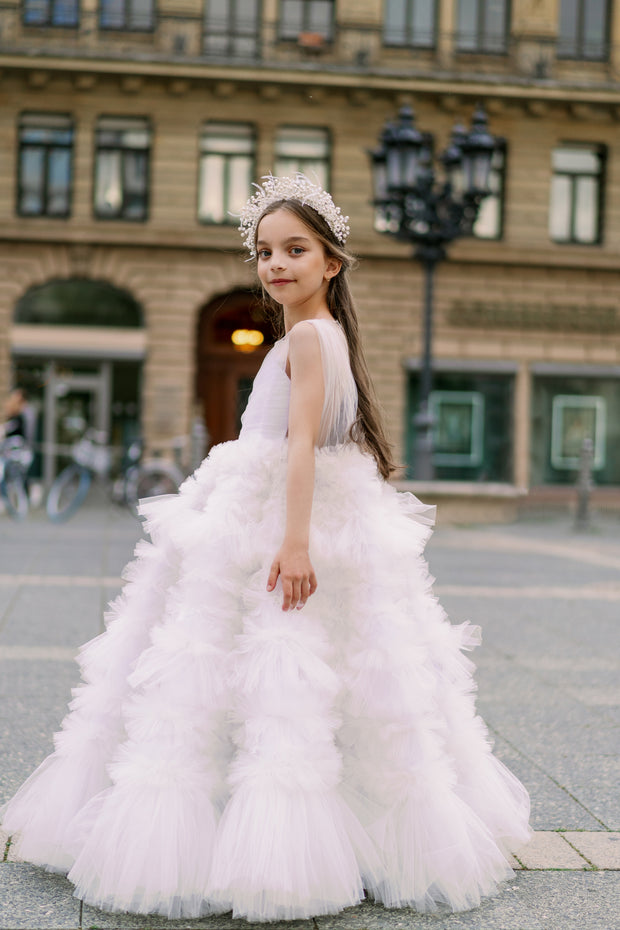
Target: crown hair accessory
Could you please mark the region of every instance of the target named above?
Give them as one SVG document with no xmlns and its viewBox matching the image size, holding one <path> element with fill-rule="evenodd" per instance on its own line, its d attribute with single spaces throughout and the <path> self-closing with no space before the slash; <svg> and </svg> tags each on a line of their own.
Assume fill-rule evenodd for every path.
<svg viewBox="0 0 620 930">
<path fill-rule="evenodd" d="M 271 175 L 262 177 L 263 185 L 254 184 L 258 191 L 247 201 L 241 213 L 239 229 L 245 245 L 252 257 L 256 258 L 255 240 L 258 223 L 266 208 L 273 203 L 282 200 L 294 200 L 311 207 L 322 216 L 339 242 L 344 245 L 349 234 L 348 216 L 343 216 L 340 208 L 336 207 L 330 194 L 300 172 L 293 176 L 275 177 Z"/>
</svg>

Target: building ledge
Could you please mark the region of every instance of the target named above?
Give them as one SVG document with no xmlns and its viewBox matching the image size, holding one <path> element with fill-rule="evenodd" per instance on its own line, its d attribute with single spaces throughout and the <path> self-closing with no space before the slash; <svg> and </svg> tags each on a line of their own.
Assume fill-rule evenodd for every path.
<svg viewBox="0 0 620 930">
<path fill-rule="evenodd" d="M 544 485 L 532 486 L 523 502 L 524 509 L 534 510 L 538 508 L 564 508 L 574 504 L 577 493 L 576 485 Z M 608 485 L 598 486 L 594 483 L 590 492 L 590 500 L 593 506 L 604 509 L 609 509 L 615 512 L 620 511 L 620 485 Z"/>
<path fill-rule="evenodd" d="M 392 484 L 398 491 L 410 491 L 427 504 L 437 506 L 437 524 L 444 525 L 508 523 L 534 515 L 538 518 L 563 514 L 575 514 L 577 502 L 577 489 L 575 485 L 542 485 L 525 488 L 503 483 L 480 482 L 393 480 Z M 592 514 L 620 515 L 620 485 L 608 486 L 594 486 L 590 492 L 589 509 Z"/>
<path fill-rule="evenodd" d="M 527 489 L 505 483 L 491 482 L 443 481 L 396 480 L 391 483 L 397 490 L 411 492 L 425 503 L 437 505 L 437 523 L 441 525 L 452 524 L 495 523 L 506 523 L 513 522 L 518 518 L 520 501 L 527 496 Z"/>
<path fill-rule="evenodd" d="M 156 249 L 227 253 L 245 258 L 236 227 L 199 225 L 191 229 L 190 222 L 178 225 L 165 224 L 156 217 L 143 224 L 109 221 L 84 220 L 73 217 L 67 220 L 39 218 L 6 217 L 0 230 L 0 242 L 31 245 L 41 242 L 48 244 Z M 568 247 L 564 250 L 542 242 L 538 248 L 531 248 L 506 240 L 493 244 L 493 248 L 481 240 L 455 243 L 446 264 L 453 266 L 540 268 L 582 269 L 618 275 L 617 249 L 613 245 L 593 251 L 588 247 Z M 418 269 L 420 265 L 411 258 L 411 246 L 399 243 L 372 230 L 370 217 L 367 228 L 358 227 L 351 237 L 351 247 L 359 259 L 392 262 L 406 262 Z"/>
<path fill-rule="evenodd" d="M 505 483 L 493 482 L 443 481 L 438 480 L 424 481 L 398 479 L 391 482 L 399 490 L 408 491 L 418 496 L 457 497 L 515 499 L 526 496 L 529 490 Z"/>
</svg>

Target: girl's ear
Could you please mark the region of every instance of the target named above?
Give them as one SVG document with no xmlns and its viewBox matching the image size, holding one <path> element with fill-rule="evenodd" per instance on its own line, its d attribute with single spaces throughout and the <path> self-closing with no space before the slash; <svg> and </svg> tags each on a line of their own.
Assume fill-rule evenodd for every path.
<svg viewBox="0 0 620 930">
<path fill-rule="evenodd" d="M 324 276 L 326 280 L 329 280 L 336 276 L 340 271 L 342 267 L 342 261 L 334 257 L 329 257 L 326 262 L 326 267 Z"/>
</svg>

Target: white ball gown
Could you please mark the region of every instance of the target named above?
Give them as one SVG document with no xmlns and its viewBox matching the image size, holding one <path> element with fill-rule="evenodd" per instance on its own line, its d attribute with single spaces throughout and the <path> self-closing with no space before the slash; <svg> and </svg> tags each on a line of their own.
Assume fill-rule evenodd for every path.
<svg viewBox="0 0 620 930">
<path fill-rule="evenodd" d="M 265 580 L 284 531 L 289 380 L 285 371 L 289 337 L 274 344 L 256 379 L 238 440 L 217 446 L 176 495 L 143 505 L 150 541 L 139 541 L 122 594 L 111 604 L 106 631 L 85 645 L 79 655 L 82 677 L 51 753 L 3 810 L 3 828 L 15 837 L 17 855 L 51 870 L 67 872 L 78 897 L 99 908 L 186 917 L 229 911 L 253 921 L 292 919 L 337 912 L 368 895 L 390 907 L 470 909 L 512 874 L 507 853 L 528 839 L 529 799 L 523 786 L 492 754 L 485 727 L 475 712 L 471 661 L 463 654 L 477 643 L 477 627 L 450 624 L 434 596 L 423 552 L 433 518 L 413 495 L 398 493 L 378 475 L 373 458 L 346 439 L 357 405 L 344 333 L 335 321 L 312 320 L 321 347 L 325 396 L 316 466 L 310 553 L 320 585 L 302 611 L 282 612 L 280 587 L 268 594 Z"/>
</svg>

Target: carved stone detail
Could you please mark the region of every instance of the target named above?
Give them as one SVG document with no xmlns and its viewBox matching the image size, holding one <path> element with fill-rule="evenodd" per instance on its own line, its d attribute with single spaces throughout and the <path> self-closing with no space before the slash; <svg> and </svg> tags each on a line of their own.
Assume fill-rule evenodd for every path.
<svg viewBox="0 0 620 930">
<path fill-rule="evenodd" d="M 143 86 L 143 78 L 136 75 L 126 75 L 121 80 L 121 88 L 124 93 L 131 94 L 135 94 L 139 93 Z"/>
<path fill-rule="evenodd" d="M 97 75 L 93 73 L 84 73 L 80 74 L 76 74 L 73 78 L 73 85 L 76 90 L 82 92 L 92 91 L 96 86 L 97 82 Z"/>
<path fill-rule="evenodd" d="M 189 81 L 184 79 L 176 79 L 170 80 L 167 85 L 168 92 L 173 96 L 186 96 L 189 92 L 191 86 Z"/>
<path fill-rule="evenodd" d="M 41 89 L 47 86 L 51 78 L 50 72 L 41 70 L 33 70 L 28 73 L 27 81 L 29 86 L 34 89 Z"/>
<path fill-rule="evenodd" d="M 92 272 L 93 259 L 95 250 L 92 245 L 84 243 L 75 243 L 68 246 L 68 262 L 70 274 L 77 277 L 89 277 Z"/>
<path fill-rule="evenodd" d="M 447 319 L 451 326 L 479 328 L 499 328 L 529 330 L 545 330 L 564 333 L 577 332 L 613 333 L 620 332 L 620 316 L 615 305 L 527 303 L 509 303 L 455 300 L 448 310 Z"/>
</svg>

